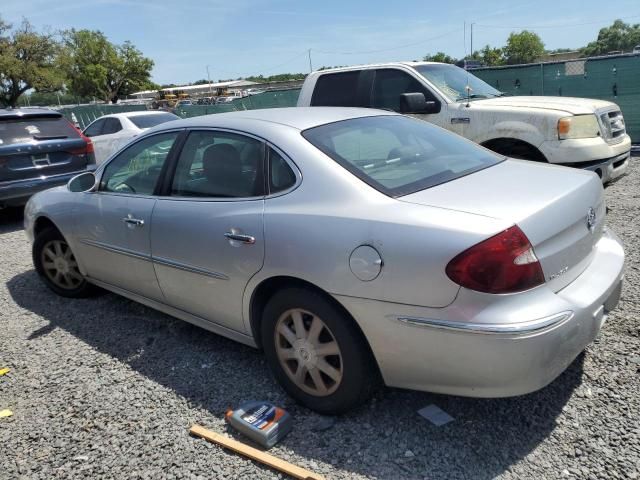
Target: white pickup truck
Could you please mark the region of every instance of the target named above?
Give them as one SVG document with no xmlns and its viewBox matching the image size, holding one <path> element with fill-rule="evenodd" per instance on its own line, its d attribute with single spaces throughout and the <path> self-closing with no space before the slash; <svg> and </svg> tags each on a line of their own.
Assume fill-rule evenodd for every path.
<svg viewBox="0 0 640 480">
<path fill-rule="evenodd" d="M 467 71 L 453 65 L 429 62 L 400 62 L 315 71 L 305 79 L 298 101 L 298 106 L 348 106 L 387 109 L 411 115 L 452 131 L 506 156 L 594 170 L 605 183 L 621 175 L 626 171 L 630 156 L 631 141 L 626 131 L 623 117 L 618 105 L 606 101 L 567 97 L 507 96 Z"/>
</svg>

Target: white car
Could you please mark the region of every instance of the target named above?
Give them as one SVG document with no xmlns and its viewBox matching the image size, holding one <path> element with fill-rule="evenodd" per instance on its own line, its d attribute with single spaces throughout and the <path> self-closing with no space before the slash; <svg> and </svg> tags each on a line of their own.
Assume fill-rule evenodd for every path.
<svg viewBox="0 0 640 480">
<path fill-rule="evenodd" d="M 131 139 L 148 129 L 157 125 L 181 118 L 171 113 L 162 111 L 135 111 L 122 113 L 105 115 L 97 119 L 88 126 L 83 132 L 86 137 L 90 137 L 93 143 L 94 147 L 96 162 L 99 165 L 111 155 Z"/>
</svg>

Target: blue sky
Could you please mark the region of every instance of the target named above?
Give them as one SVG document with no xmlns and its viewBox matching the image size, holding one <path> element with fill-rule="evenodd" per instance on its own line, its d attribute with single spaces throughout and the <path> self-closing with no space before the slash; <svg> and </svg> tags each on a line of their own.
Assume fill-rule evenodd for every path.
<svg viewBox="0 0 640 480">
<path fill-rule="evenodd" d="M 610 24 L 616 17 L 632 23 L 640 23 L 640 0 L 617 0 L 615 10 L 596 0 L 493 0 L 453 2 L 424 0 L 408 0 L 404 2 L 364 1 L 216 0 L 60 0 L 2 0 L 0 14 L 6 21 L 17 23 L 25 16 L 38 28 L 50 27 L 55 30 L 73 27 L 102 30 L 114 43 L 130 40 L 156 63 L 152 76 L 157 83 L 188 83 L 207 76 L 207 64 L 213 80 L 258 74 L 268 75 L 285 72 L 305 72 L 310 69 L 306 50 L 310 49 L 314 68 L 326 65 L 347 65 L 384 61 L 421 59 L 425 54 L 442 51 L 461 58 L 469 48 L 469 24 L 474 21 L 474 49 L 483 45 L 502 46 L 510 32 L 526 28 L 538 32 L 548 48 L 577 48 L 596 38 L 599 29 Z M 463 25 L 467 21 L 466 45 Z"/>
</svg>

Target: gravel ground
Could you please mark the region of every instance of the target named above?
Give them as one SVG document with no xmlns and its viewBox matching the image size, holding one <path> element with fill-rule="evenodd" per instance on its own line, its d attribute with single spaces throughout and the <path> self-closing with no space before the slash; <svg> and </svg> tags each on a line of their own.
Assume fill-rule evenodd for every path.
<svg viewBox="0 0 640 480">
<path fill-rule="evenodd" d="M 640 468 L 640 325 L 637 320 L 640 313 L 640 167 L 637 157 L 628 175 L 606 189 L 610 213 L 608 223 L 624 240 L 628 257 L 626 281 L 620 306 L 610 317 L 600 337 L 550 387 L 521 398 L 484 400 L 387 389 L 359 410 L 338 418 L 322 417 L 292 403 L 272 379 L 261 353 L 111 294 L 89 300 L 70 300 L 58 297 L 45 288 L 32 269 L 29 246 L 21 229 L 20 213 L 0 211 L 0 366 L 10 367 L 12 372 L 0 378 L 0 409 L 10 408 L 15 415 L 0 420 L 0 478 L 180 478 L 257 479 L 284 478 L 275 472 L 188 435 L 188 428 L 195 421 L 221 433 L 226 431 L 222 413 L 229 407 L 250 399 L 267 399 L 286 407 L 295 418 L 294 431 L 272 453 L 330 478 L 432 479 L 613 478 L 639 478 Z M 433 402 L 455 418 L 453 422 L 437 428 L 418 416 L 415 411 Z"/>
</svg>

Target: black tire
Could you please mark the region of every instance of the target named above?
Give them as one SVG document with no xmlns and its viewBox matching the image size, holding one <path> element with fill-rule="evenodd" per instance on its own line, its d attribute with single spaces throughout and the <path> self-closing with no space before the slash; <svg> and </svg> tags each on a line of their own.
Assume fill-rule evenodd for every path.
<svg viewBox="0 0 640 480">
<path fill-rule="evenodd" d="M 301 404 L 322 414 L 341 414 L 365 402 L 381 383 L 378 369 L 373 356 L 353 320 L 322 294 L 305 288 L 291 287 L 279 291 L 268 301 L 263 312 L 261 330 L 263 348 L 272 372 L 287 393 Z M 302 390 L 286 373 L 276 350 L 276 328 L 280 318 L 292 309 L 302 309 L 319 317 L 328 329 L 338 345 L 340 352 L 340 362 L 342 377 L 332 393 L 322 396 L 313 395 Z"/>
<path fill-rule="evenodd" d="M 38 234 L 35 239 L 33 244 L 32 253 L 33 262 L 36 270 L 42 280 L 52 291 L 61 296 L 72 298 L 84 298 L 101 294 L 102 290 L 86 281 L 84 277 L 75 284 L 70 284 L 68 288 L 64 288 L 53 281 L 45 270 L 43 262 L 43 250 L 52 242 L 62 242 L 66 247 L 70 249 L 64 238 L 58 230 L 54 228 L 47 228 Z"/>
</svg>

